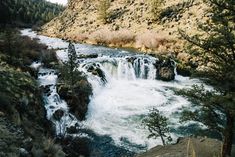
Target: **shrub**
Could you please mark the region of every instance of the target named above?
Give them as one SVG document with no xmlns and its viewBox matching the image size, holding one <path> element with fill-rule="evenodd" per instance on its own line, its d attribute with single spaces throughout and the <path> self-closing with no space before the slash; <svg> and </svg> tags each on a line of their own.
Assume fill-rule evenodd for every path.
<svg viewBox="0 0 235 157">
<path fill-rule="evenodd" d="M 24 68 L 24 67 L 29 65 L 34 61 L 42 61 L 47 67 L 51 62 L 55 62 L 57 61 L 56 52 L 52 50 L 48 50 L 46 45 L 38 43 L 38 39 L 31 39 L 30 37 L 24 36 L 20 36 L 19 31 L 14 29 L 7 29 L 0 32 L 0 51 L 7 55 L 5 61 L 9 64 L 16 67 Z"/>
<path fill-rule="evenodd" d="M 162 5 L 166 2 L 163 0 L 150 0 L 150 4 L 152 16 L 154 20 L 157 20 L 159 17 L 160 11 L 161 13 Z"/>
<path fill-rule="evenodd" d="M 100 29 L 102 30 L 98 30 L 94 32 L 89 36 L 90 40 L 91 40 L 96 43 L 99 44 L 107 44 L 108 38 L 108 34 L 109 36 L 111 32 L 107 29 Z"/>
<path fill-rule="evenodd" d="M 134 43 L 135 41 L 135 35 L 131 32 L 128 30 L 111 31 L 107 29 L 102 29 L 98 31 L 97 31 L 90 35 L 90 39 L 98 44 L 110 44 L 119 45 L 123 44 Z"/>
<path fill-rule="evenodd" d="M 38 157 L 42 156 L 59 157 L 65 157 L 65 153 L 63 151 L 61 146 L 57 144 L 55 144 L 54 140 L 50 139 L 48 139 L 44 138 L 42 143 L 39 143 L 42 141 L 35 142 L 33 149 L 32 147 L 32 152 L 33 156 Z"/>
<path fill-rule="evenodd" d="M 150 32 L 146 32 L 141 35 L 137 36 L 136 41 L 136 46 L 139 47 L 143 47 L 152 49 L 156 49 L 160 47 L 159 46 L 166 44 L 168 41 L 167 37 L 163 35 L 161 35 L 158 33 L 153 32 L 149 31 Z"/>
<path fill-rule="evenodd" d="M 135 35 L 131 32 L 128 30 L 121 30 L 117 31 L 111 32 L 111 35 L 107 36 L 109 37 L 108 40 L 109 38 L 108 42 L 114 44 L 127 44 L 135 41 Z"/>
<path fill-rule="evenodd" d="M 110 0 L 100 0 L 99 4 L 97 8 L 98 8 L 98 17 L 99 15 L 98 19 L 102 21 L 101 22 L 105 24 L 105 23 L 109 22 L 110 12 L 107 10 L 109 9 L 111 4 L 110 5 Z"/>
</svg>

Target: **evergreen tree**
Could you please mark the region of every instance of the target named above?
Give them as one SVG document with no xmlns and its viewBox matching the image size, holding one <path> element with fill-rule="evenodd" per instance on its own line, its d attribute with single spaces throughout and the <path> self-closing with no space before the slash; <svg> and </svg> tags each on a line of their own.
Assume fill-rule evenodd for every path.
<svg viewBox="0 0 235 157">
<path fill-rule="evenodd" d="M 161 12 L 162 5 L 165 3 L 165 0 L 150 0 L 150 6 L 153 19 L 156 20 L 158 19 Z"/>
<path fill-rule="evenodd" d="M 98 11 L 99 17 L 98 17 L 101 21 L 101 22 L 105 24 L 106 23 L 108 22 L 110 16 L 110 12 L 107 10 L 109 9 L 111 4 L 110 0 L 101 0 L 99 3 L 98 7 Z"/>
<path fill-rule="evenodd" d="M 72 43 L 69 43 L 68 50 L 68 59 L 67 66 L 69 66 L 69 75 L 71 84 L 70 84 L 71 86 L 74 85 L 75 81 L 74 75 L 74 71 L 76 71 L 78 67 L 77 61 L 78 57 L 74 46 Z"/>
<path fill-rule="evenodd" d="M 82 74 L 78 69 L 79 65 L 77 61 L 78 57 L 78 56 L 75 49 L 74 45 L 70 42 L 68 48 L 68 61 L 65 62 L 61 68 L 62 78 L 69 86 L 72 90 L 76 87 L 76 83 L 82 79 L 83 78 Z"/>
<path fill-rule="evenodd" d="M 195 111 L 185 111 L 183 114 L 183 120 L 188 120 L 193 119 L 201 122 L 211 129 L 218 131 L 222 136 L 223 140 L 222 157 L 231 156 L 232 143 L 234 135 L 235 97 L 235 27 L 234 29 L 235 21 L 235 0 L 208 0 L 204 2 L 211 8 L 207 12 L 211 15 L 211 19 L 204 23 L 200 23 L 198 27 L 202 33 L 199 35 L 189 36 L 185 31 L 179 30 L 182 37 L 188 41 L 191 54 L 201 59 L 204 64 L 207 65 L 207 68 L 197 73 L 200 76 L 204 77 L 207 83 L 209 83 L 215 87 L 215 91 L 207 91 L 202 87 L 196 86 L 191 90 L 182 90 L 178 93 L 188 96 L 191 101 L 192 99 L 197 108 Z"/>
<path fill-rule="evenodd" d="M 39 21 L 43 21 L 44 23 L 49 21 L 56 16 L 62 11 L 63 11 L 64 7 L 60 5 L 51 3 L 44 0 L 36 0 L 38 1 L 32 0 L 1 0 L 0 3 L 0 24 L 17 24 L 15 25 L 22 23 L 30 25 L 32 25 L 39 22 Z"/>
<path fill-rule="evenodd" d="M 143 121 L 144 125 L 146 125 L 150 133 L 151 134 L 147 137 L 150 138 L 156 138 L 160 137 L 163 145 L 166 145 L 166 141 L 170 141 L 172 140 L 170 134 L 169 136 L 169 131 L 168 122 L 167 124 L 168 119 L 160 114 L 159 110 L 158 110 L 155 108 L 153 108 L 148 115 Z"/>
</svg>

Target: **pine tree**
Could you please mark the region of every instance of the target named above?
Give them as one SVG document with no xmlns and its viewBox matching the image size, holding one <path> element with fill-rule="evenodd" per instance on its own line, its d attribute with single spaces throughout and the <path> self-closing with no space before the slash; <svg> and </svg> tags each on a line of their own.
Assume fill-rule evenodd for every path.
<svg viewBox="0 0 235 157">
<path fill-rule="evenodd" d="M 147 118 L 143 119 L 143 124 L 146 125 L 150 133 L 151 134 L 147 137 L 150 138 L 156 138 L 160 137 L 163 145 L 166 145 L 166 141 L 170 141 L 172 140 L 170 135 L 169 134 L 169 130 L 170 132 L 168 125 L 168 119 L 160 114 L 159 110 L 158 110 L 155 108 L 153 108 L 148 115 Z"/>
<path fill-rule="evenodd" d="M 69 86 L 73 93 L 74 87 L 76 87 L 76 83 L 80 81 L 80 80 L 84 78 L 82 74 L 83 73 L 78 70 L 79 66 L 79 64 L 77 60 L 78 60 L 78 56 L 75 49 L 74 45 L 70 42 L 68 48 L 68 59 L 63 65 L 60 70 L 61 72 L 62 78 Z"/>
<path fill-rule="evenodd" d="M 232 143 L 234 135 L 235 101 L 235 26 L 235 0 L 208 0 L 204 2 L 211 8 L 207 11 L 212 16 L 210 20 L 204 23 L 200 23 L 198 27 L 202 34 L 198 35 L 190 36 L 184 31 L 180 30 L 180 33 L 184 39 L 188 41 L 190 49 L 191 55 L 195 55 L 196 57 L 201 58 L 202 62 L 208 67 L 202 71 L 197 72 L 198 75 L 205 78 L 206 82 L 214 86 L 215 91 L 206 91 L 203 87 L 195 86 L 192 90 L 180 91 L 180 93 L 189 97 L 189 99 L 193 101 L 197 108 L 194 112 L 190 111 L 185 111 L 183 114 L 183 120 L 189 120 L 191 119 L 199 121 L 207 126 L 211 129 L 218 131 L 222 136 L 223 141 L 222 156 L 223 157 L 231 156 Z"/>
<path fill-rule="evenodd" d="M 24 23 L 30 25 L 32 25 L 40 21 L 48 22 L 50 20 L 56 16 L 62 11 L 63 11 L 64 7 L 57 4 L 53 4 L 49 2 L 42 0 L 38 1 L 30 0 L 4 0 L 0 1 L 0 24 L 14 24 L 18 22 L 20 23 Z"/>
</svg>

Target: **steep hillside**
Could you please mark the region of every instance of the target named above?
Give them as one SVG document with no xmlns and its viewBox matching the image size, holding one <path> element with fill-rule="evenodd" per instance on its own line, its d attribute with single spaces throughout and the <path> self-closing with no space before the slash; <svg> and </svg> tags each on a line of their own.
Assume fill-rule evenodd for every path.
<svg viewBox="0 0 235 157">
<path fill-rule="evenodd" d="M 11 24 L 18 26 L 27 27 L 37 24 L 37 25 L 41 25 L 59 15 L 59 13 L 63 11 L 64 7 L 60 5 L 51 3 L 44 0 L 1 0 L 0 3 L 0 25 Z"/>
<path fill-rule="evenodd" d="M 28 37 L 24 37 L 20 36 L 19 32 L 13 29 L 5 30 L 0 29 L 0 103 L 0 157 L 39 156 L 52 156 L 61 157 L 65 156 L 61 147 L 54 142 L 52 134 L 54 133 L 50 123 L 46 118 L 46 110 L 44 109 L 44 105 L 42 97 L 41 90 L 38 86 L 36 78 L 37 71 L 29 66 L 34 60 L 38 60 L 42 57 L 44 61 L 52 62 L 56 60 L 54 51 L 48 51 L 46 45 L 38 44 L 36 39 L 32 40 Z M 53 56 L 55 57 L 48 57 Z"/>
<path fill-rule="evenodd" d="M 105 23 L 100 20 L 101 1 L 81 0 L 70 0 L 68 7 L 59 17 L 57 17 L 43 27 L 42 34 L 50 36 L 74 40 L 78 42 L 84 42 L 94 44 L 103 44 L 111 46 L 134 47 L 146 51 L 153 51 L 164 53 L 174 52 L 178 53 L 183 44 L 178 38 L 178 28 L 185 30 L 191 33 L 196 33 L 196 23 L 203 20 L 204 21 L 208 18 L 205 13 L 206 7 L 201 0 L 167 0 L 160 10 L 160 14 L 157 19 L 153 16 L 152 9 L 151 0 L 146 1 L 142 0 L 119 0 L 111 1 L 109 6 L 107 8 L 108 18 Z"/>
</svg>

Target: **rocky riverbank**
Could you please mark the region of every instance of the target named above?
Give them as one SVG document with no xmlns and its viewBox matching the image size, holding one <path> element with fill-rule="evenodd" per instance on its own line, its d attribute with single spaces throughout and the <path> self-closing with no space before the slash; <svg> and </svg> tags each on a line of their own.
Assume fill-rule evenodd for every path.
<svg viewBox="0 0 235 157">
<path fill-rule="evenodd" d="M 38 156 L 54 156 L 61 157 L 65 156 L 61 146 L 54 141 L 54 129 L 51 122 L 47 120 L 42 96 L 42 92 L 38 85 L 37 78 L 37 71 L 35 68 L 39 63 L 31 64 L 35 61 L 42 61 L 46 67 L 53 67 L 57 61 L 54 50 L 48 50 L 46 45 L 39 44 L 37 40 L 21 36 L 19 32 L 15 29 L 1 29 L 0 32 L 0 97 L 0 156 L 8 157 L 23 156 L 21 157 Z"/>
<path fill-rule="evenodd" d="M 24 72 L 20 69 L 14 67 L 7 63 L 3 61 L 3 56 L 1 53 L 0 85 L 1 90 L 0 95 L 0 156 L 12 157 L 15 156 L 22 156 L 26 157 L 31 156 L 64 156 L 62 149 L 59 145 L 55 144 L 53 140 L 53 130 L 50 122 L 46 118 L 46 112 L 43 104 L 41 92 L 38 86 L 36 79 L 29 74 L 29 72 Z"/>
<path fill-rule="evenodd" d="M 221 141 L 209 138 L 203 137 L 185 137 L 187 138 L 182 138 L 178 139 L 177 143 L 175 144 L 164 146 L 157 146 L 153 148 L 146 152 L 136 156 L 137 157 L 185 157 L 211 157 L 220 156 L 222 143 L 221 142 Z M 235 155 L 235 147 L 234 145 L 232 156 Z"/>
</svg>

